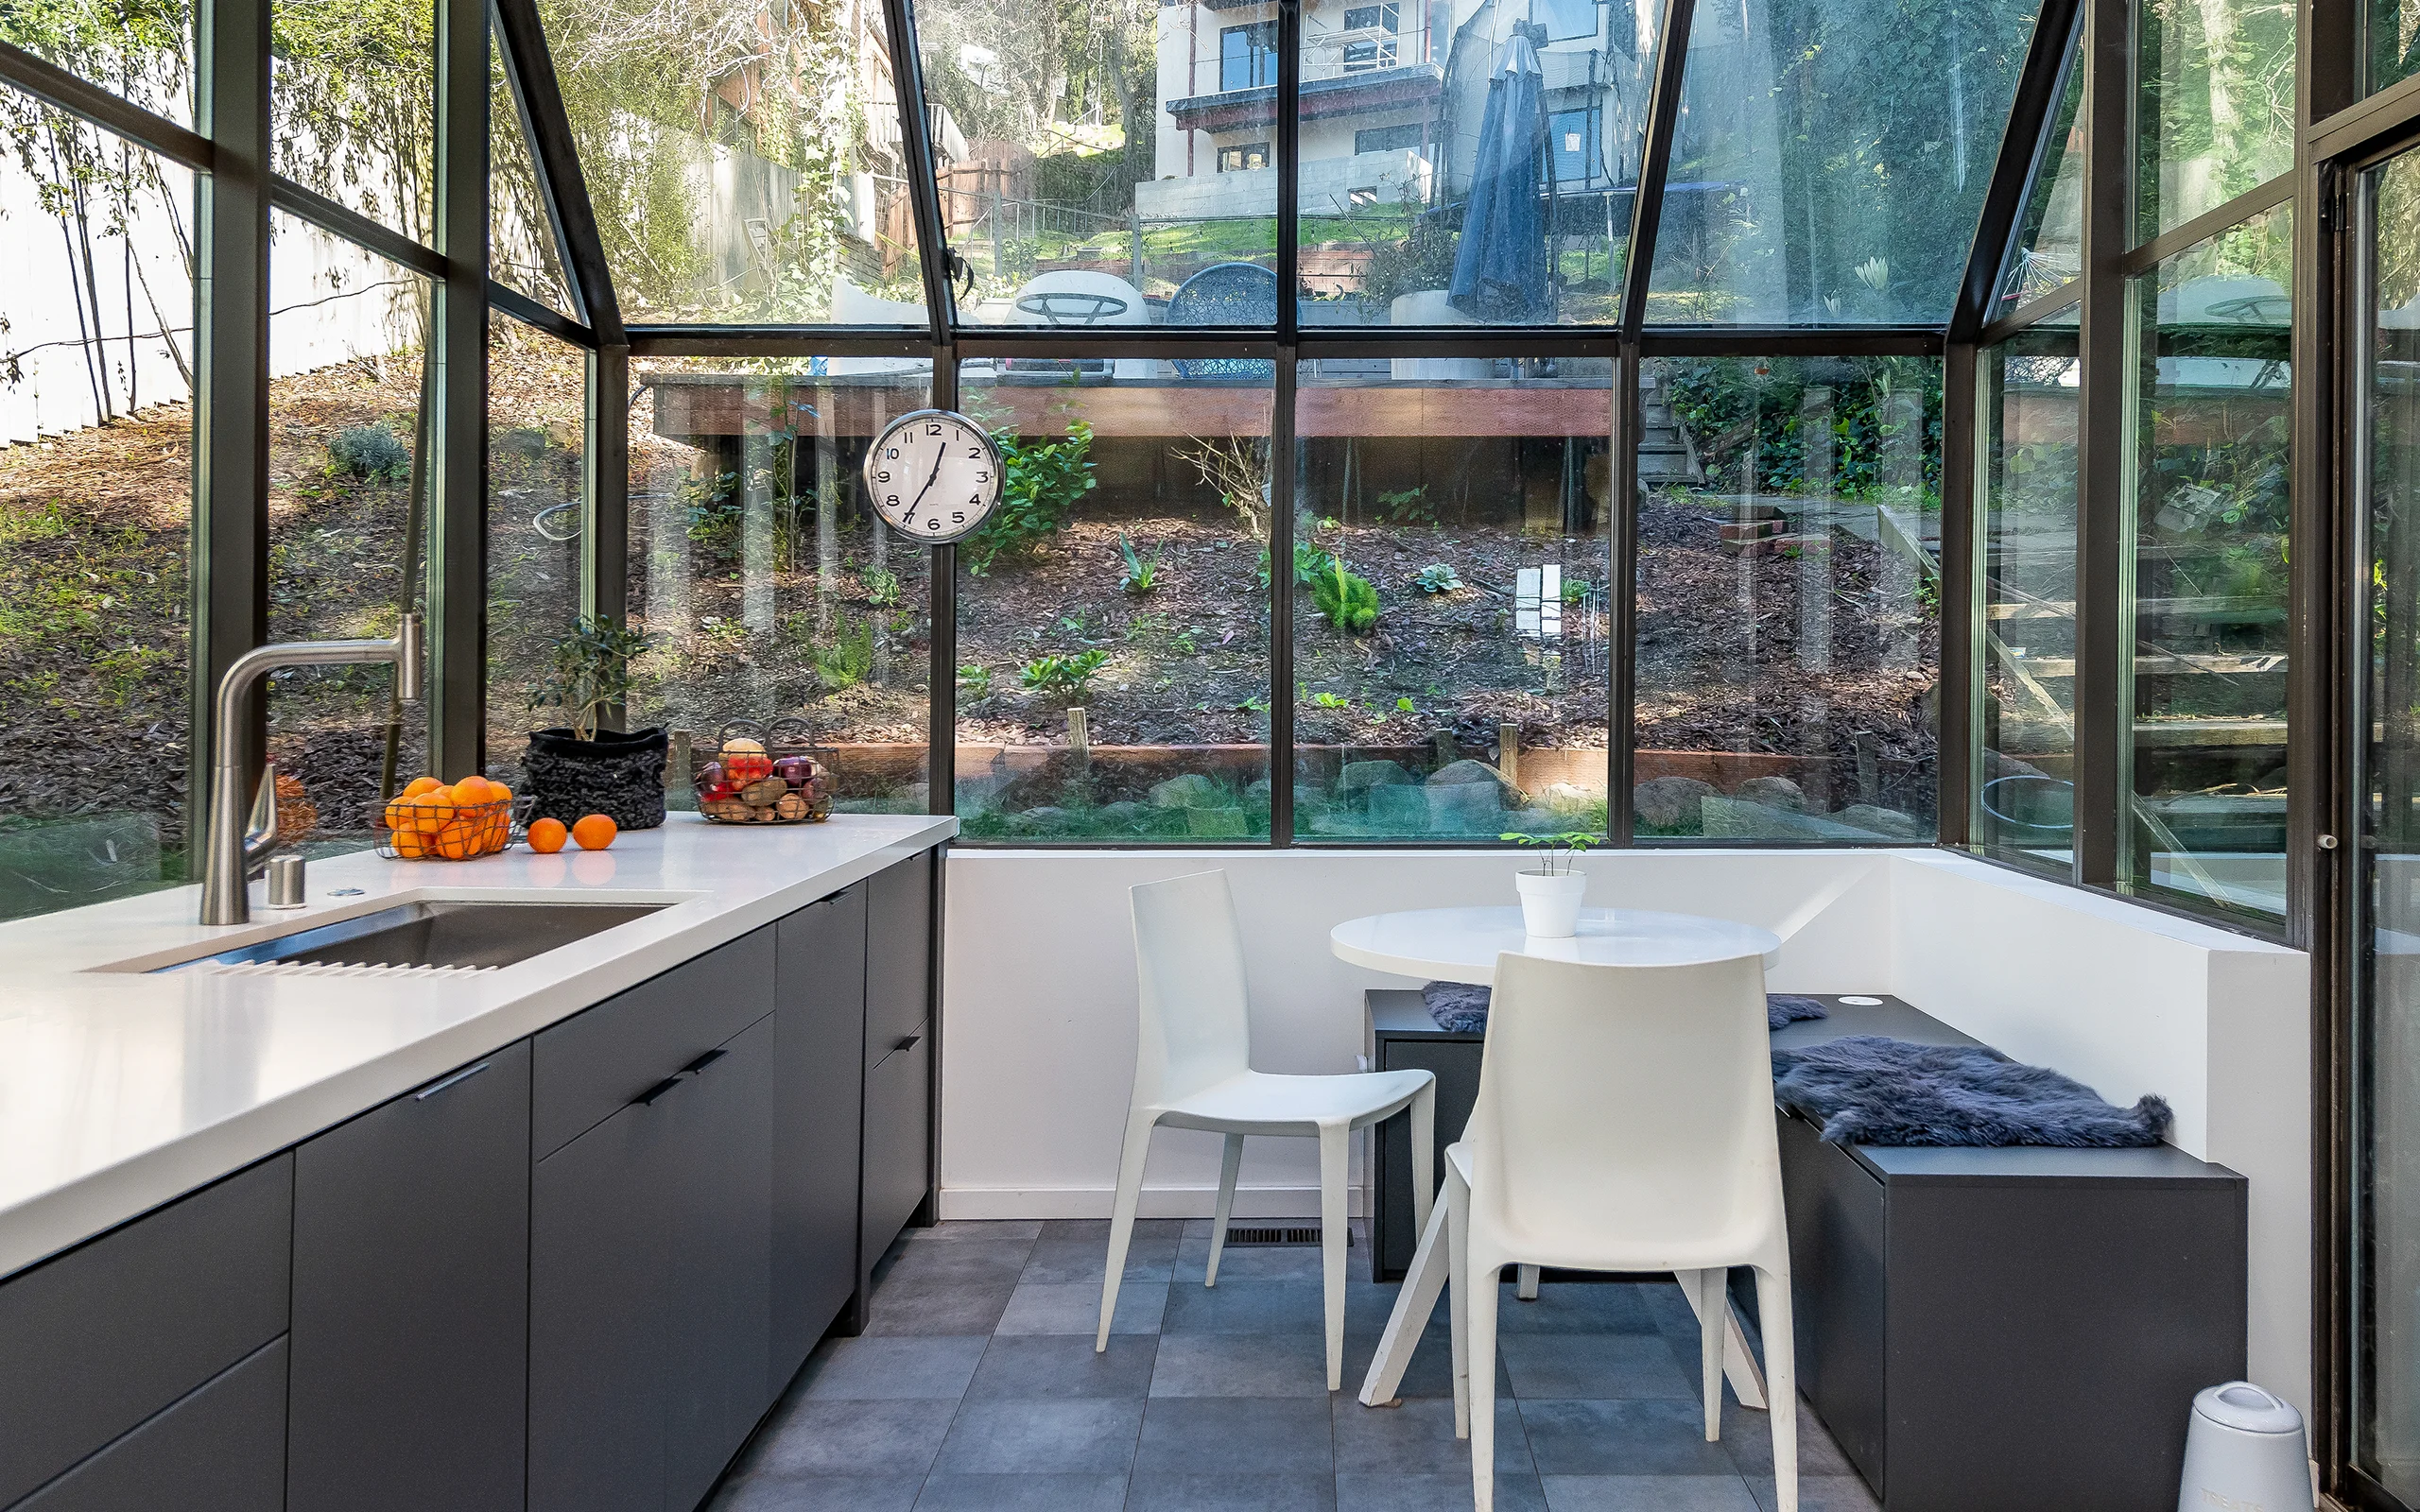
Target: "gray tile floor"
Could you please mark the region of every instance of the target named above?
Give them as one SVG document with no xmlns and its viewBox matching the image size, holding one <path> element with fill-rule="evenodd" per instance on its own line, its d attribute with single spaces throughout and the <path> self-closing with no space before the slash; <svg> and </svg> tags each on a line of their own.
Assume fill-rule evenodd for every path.
<svg viewBox="0 0 2420 1512">
<path fill-rule="evenodd" d="M 908 1233 L 888 1261 L 863 1337 L 824 1341 L 721 1491 L 712 1512 L 1379 1512 L 1469 1508 L 1468 1446 L 1453 1437 L 1449 1347 L 1441 1305 L 1404 1383 L 1400 1407 L 1364 1409 L 1355 1395 L 1397 1290 L 1355 1280 L 1348 1287 L 1346 1390 L 1325 1391 L 1318 1250 L 1306 1247 L 1229 1249 L 1217 1289 L 1201 1287 L 1208 1223 L 1139 1223 L 1109 1351 L 1092 1351 L 1107 1224 L 1098 1222 L 954 1223 Z M 1536 1302 L 1502 1302 L 1496 1503 L 1511 1512 L 1773 1512 L 1768 1419 L 1727 1400 L 1720 1443 L 1705 1443 L 1696 1404 L 1697 1325 L 1673 1284 L 1547 1285 Z M 1850 1512 L 1876 1505 L 1819 1423 L 1801 1406 L 1802 1507 L 1807 1512 Z M 1352 1275 L 1367 1276 L 1367 1253 L 1356 1245 Z"/>
</svg>

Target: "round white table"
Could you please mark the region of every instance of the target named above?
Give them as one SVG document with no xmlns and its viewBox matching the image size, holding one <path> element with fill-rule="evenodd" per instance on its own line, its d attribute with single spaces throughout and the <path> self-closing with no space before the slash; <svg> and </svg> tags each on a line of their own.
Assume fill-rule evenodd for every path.
<svg viewBox="0 0 2420 1512">
<path fill-rule="evenodd" d="M 1782 942 L 1772 931 L 1708 917 L 1630 909 L 1583 908 L 1575 936 L 1551 940 L 1527 936 L 1518 905 L 1432 909 L 1384 914 L 1345 920 L 1331 931 L 1332 954 L 1348 963 L 1395 974 L 1462 983 L 1491 984 L 1497 954 L 1509 951 L 1543 958 L 1593 964 L 1685 965 L 1758 955 L 1773 966 Z"/>
</svg>

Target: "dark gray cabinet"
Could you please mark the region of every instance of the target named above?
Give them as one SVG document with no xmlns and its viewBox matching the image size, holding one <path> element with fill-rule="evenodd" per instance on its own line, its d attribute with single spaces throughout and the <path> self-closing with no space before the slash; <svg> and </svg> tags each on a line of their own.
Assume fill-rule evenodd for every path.
<svg viewBox="0 0 2420 1512">
<path fill-rule="evenodd" d="M 867 1274 L 924 1202 L 929 1190 L 932 1067 L 930 1036 L 921 1032 L 908 1036 L 866 1075 L 864 1106 L 864 1146 L 860 1276 Z"/>
<path fill-rule="evenodd" d="M 295 1153 L 288 1502 L 291 1512 L 481 1512 L 521 1507 L 524 1497 L 531 1047 L 524 1040 L 304 1143 Z"/>
<path fill-rule="evenodd" d="M 789 916 L 776 925 L 772 1198 L 772 1315 L 769 1366 L 769 1391 L 778 1396 L 834 1318 L 846 1307 L 857 1282 L 860 1111 L 863 1095 L 868 884 L 862 883 Z"/>
<path fill-rule="evenodd" d="M 534 1512 L 686 1511 L 700 1501 L 772 1398 L 767 1388 L 771 1258 L 772 1024 L 762 1019 L 739 1035 L 666 1074 L 618 1111 L 536 1164 L 531 1190 L 528 1507 Z"/>
<path fill-rule="evenodd" d="M 286 1330 L 293 1159 L 282 1154 L 136 1220 L 0 1284 L 0 1507 L 15 1503 L 251 1355 Z"/>
<path fill-rule="evenodd" d="M 278 1338 L 258 1349 L 18 1504 L 17 1512 L 274 1512 L 284 1505 L 287 1383 L 285 1341 Z"/>
<path fill-rule="evenodd" d="M 859 1245 L 859 1312 L 873 1267 L 904 1226 L 923 1212 L 935 1187 L 935 1083 L 932 1037 L 937 1026 L 934 943 L 938 853 L 926 850 L 871 878 L 867 951 L 864 1143 Z"/>
<path fill-rule="evenodd" d="M 927 851 L 890 866 L 869 880 L 870 898 L 865 996 L 866 1064 L 871 1070 L 908 1037 L 923 1032 L 932 1010 L 932 959 L 935 853 Z"/>
</svg>

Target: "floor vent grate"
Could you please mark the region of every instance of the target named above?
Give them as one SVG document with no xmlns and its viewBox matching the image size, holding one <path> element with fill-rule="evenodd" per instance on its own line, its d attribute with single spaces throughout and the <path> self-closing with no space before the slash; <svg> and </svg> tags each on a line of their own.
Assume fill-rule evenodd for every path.
<svg viewBox="0 0 2420 1512">
<path fill-rule="evenodd" d="M 1322 1229 L 1319 1227 L 1258 1227 L 1230 1226 L 1225 1243 L 1230 1246 L 1317 1246 L 1322 1243 Z M 1348 1248 L 1353 1245 L 1352 1234 L 1348 1231 L 1346 1238 Z"/>
</svg>

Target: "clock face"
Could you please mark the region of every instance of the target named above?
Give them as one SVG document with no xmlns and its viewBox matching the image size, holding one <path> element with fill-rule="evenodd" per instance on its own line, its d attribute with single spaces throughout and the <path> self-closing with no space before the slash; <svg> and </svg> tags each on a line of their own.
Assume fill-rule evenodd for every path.
<svg viewBox="0 0 2420 1512">
<path fill-rule="evenodd" d="M 884 430 L 867 455 L 863 469 L 866 486 L 880 516 L 903 535 L 930 543 L 955 542 L 979 526 L 1000 499 L 1002 465 L 988 435 L 976 422 L 953 411 L 925 410 L 902 416 Z"/>
</svg>

